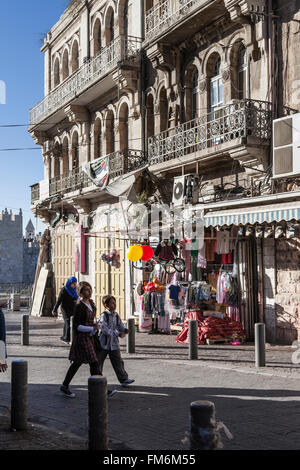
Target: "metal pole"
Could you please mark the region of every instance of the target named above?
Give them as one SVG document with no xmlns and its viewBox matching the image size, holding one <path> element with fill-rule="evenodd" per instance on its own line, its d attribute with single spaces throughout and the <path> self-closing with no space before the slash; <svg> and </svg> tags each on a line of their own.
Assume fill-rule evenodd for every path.
<svg viewBox="0 0 300 470">
<path fill-rule="evenodd" d="M 197 360 L 198 358 L 198 324 L 197 320 L 190 320 L 189 323 L 189 359 L 192 360 Z"/>
<path fill-rule="evenodd" d="M 88 446 L 89 450 L 108 450 L 107 425 L 108 418 L 107 407 L 107 379 L 104 377 L 95 375 L 88 378 L 88 420 L 89 424 L 88 429 Z"/>
<path fill-rule="evenodd" d="M 219 433 L 217 430 L 217 426 L 215 418 L 215 408 L 214 403 L 207 401 L 198 401 L 190 403 L 190 450 L 214 450 L 222 447 L 221 440 Z"/>
<path fill-rule="evenodd" d="M 263 323 L 256 323 L 255 326 L 255 366 L 258 367 L 264 367 L 265 365 L 265 324 Z"/>
<path fill-rule="evenodd" d="M 72 315 L 70 318 L 70 340 L 71 344 L 73 341 L 74 329 L 73 320 L 74 322 L 74 318 Z"/>
<path fill-rule="evenodd" d="M 127 337 L 127 353 L 135 353 L 135 319 L 133 318 L 129 318 L 127 321 L 128 330 L 129 330 Z"/>
<path fill-rule="evenodd" d="M 21 341 L 21 345 L 26 346 L 30 345 L 29 344 L 29 315 L 27 314 L 23 314 L 22 317 L 22 328 Z"/>
<path fill-rule="evenodd" d="M 27 429 L 27 420 L 28 398 L 28 365 L 27 361 L 21 360 L 16 360 L 12 362 L 11 383 L 11 428 L 17 430 L 23 430 Z"/>
</svg>

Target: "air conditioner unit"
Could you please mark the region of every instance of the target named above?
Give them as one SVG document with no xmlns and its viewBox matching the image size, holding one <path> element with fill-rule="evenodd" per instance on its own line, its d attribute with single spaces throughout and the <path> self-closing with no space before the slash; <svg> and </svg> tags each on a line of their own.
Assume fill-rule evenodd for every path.
<svg viewBox="0 0 300 470">
<path fill-rule="evenodd" d="M 295 175 L 300 175 L 300 113 L 298 113 L 293 115 L 275 120 L 273 122 L 273 178 Z"/>
<path fill-rule="evenodd" d="M 192 204 L 192 203 L 196 204 L 198 201 L 198 187 L 199 179 L 198 175 L 190 174 L 188 175 L 174 177 L 173 192 L 173 196 L 172 201 L 175 206 L 180 206 L 184 204 Z"/>
</svg>

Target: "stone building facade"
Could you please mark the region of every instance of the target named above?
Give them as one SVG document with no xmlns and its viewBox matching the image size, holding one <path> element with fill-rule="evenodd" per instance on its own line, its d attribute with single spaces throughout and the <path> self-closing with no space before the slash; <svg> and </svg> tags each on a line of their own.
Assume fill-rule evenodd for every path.
<svg viewBox="0 0 300 470">
<path fill-rule="evenodd" d="M 29 284 L 33 284 L 35 272 L 39 251 L 39 242 L 35 235 L 34 228 L 31 222 L 26 226 L 31 230 L 26 230 L 26 236 L 23 238 L 23 215 L 21 209 L 17 215 L 9 212 L 5 209 L 0 215 L 0 284 Z"/>
<path fill-rule="evenodd" d="M 42 49 L 45 55 L 45 98 L 30 111 L 30 131 L 36 143 L 42 146 L 45 166 L 44 182 L 32 186 L 32 210 L 51 227 L 53 264 L 57 290 L 63 283 L 66 276 L 74 273 L 73 255 L 81 235 L 78 227 L 86 233 L 85 258 L 77 272 L 81 280 L 88 279 L 94 287 L 99 309 L 104 293 L 111 292 L 117 296 L 119 309 L 125 317 L 132 314 L 132 272 L 124 254 L 128 242 L 120 239 L 115 242 L 123 257 L 121 270 L 117 273 L 99 260 L 101 253 L 114 247 L 103 233 L 118 232 L 123 222 L 114 216 L 120 193 L 99 190 L 87 177 L 81 166 L 105 156 L 109 162 L 110 183 L 134 175 L 136 198 L 153 197 L 153 181 L 159 187 L 164 202 L 171 203 L 173 179 L 181 175 L 196 174 L 200 180 L 198 203 L 204 209 L 207 227 L 231 223 L 243 227 L 244 233 L 248 227 L 281 225 L 285 228 L 293 220 L 295 232 L 293 239 L 256 239 L 240 245 L 241 255 L 248 253 L 246 262 L 255 269 L 256 299 L 244 273 L 242 281 L 245 285 L 245 310 L 249 318 L 266 322 L 268 341 L 290 342 L 299 336 L 299 302 L 297 288 L 299 241 L 300 182 L 297 174 L 282 178 L 272 178 L 272 121 L 299 112 L 299 41 L 293 40 L 298 31 L 300 14 L 297 0 L 290 1 L 286 7 L 282 0 L 170 0 L 120 1 L 90 0 L 85 2 L 73 1 L 46 37 Z M 138 174 L 146 164 L 151 175 Z M 293 261 L 287 262 L 283 252 L 289 253 Z M 248 328 L 253 338 L 253 324 Z"/>
</svg>

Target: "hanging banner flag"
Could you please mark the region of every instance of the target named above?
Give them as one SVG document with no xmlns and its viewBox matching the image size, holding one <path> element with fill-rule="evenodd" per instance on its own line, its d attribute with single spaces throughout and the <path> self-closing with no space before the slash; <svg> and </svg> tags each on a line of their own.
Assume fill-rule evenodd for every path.
<svg viewBox="0 0 300 470">
<path fill-rule="evenodd" d="M 82 165 L 82 169 L 93 182 L 97 186 L 101 189 L 104 189 L 107 185 L 109 177 L 109 156 L 104 156 L 106 157 L 101 157 L 91 162 L 86 163 Z"/>
</svg>

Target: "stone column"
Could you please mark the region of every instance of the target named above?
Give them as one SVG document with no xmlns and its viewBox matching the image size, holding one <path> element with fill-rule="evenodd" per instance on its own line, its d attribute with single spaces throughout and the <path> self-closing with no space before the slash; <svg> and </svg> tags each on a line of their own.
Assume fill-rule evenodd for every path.
<svg viewBox="0 0 300 470">
<path fill-rule="evenodd" d="M 231 91 L 231 71 L 230 66 L 228 66 L 222 70 L 222 74 L 223 92 L 223 102 L 224 104 L 228 103 L 231 99 L 232 98 Z"/>
</svg>

